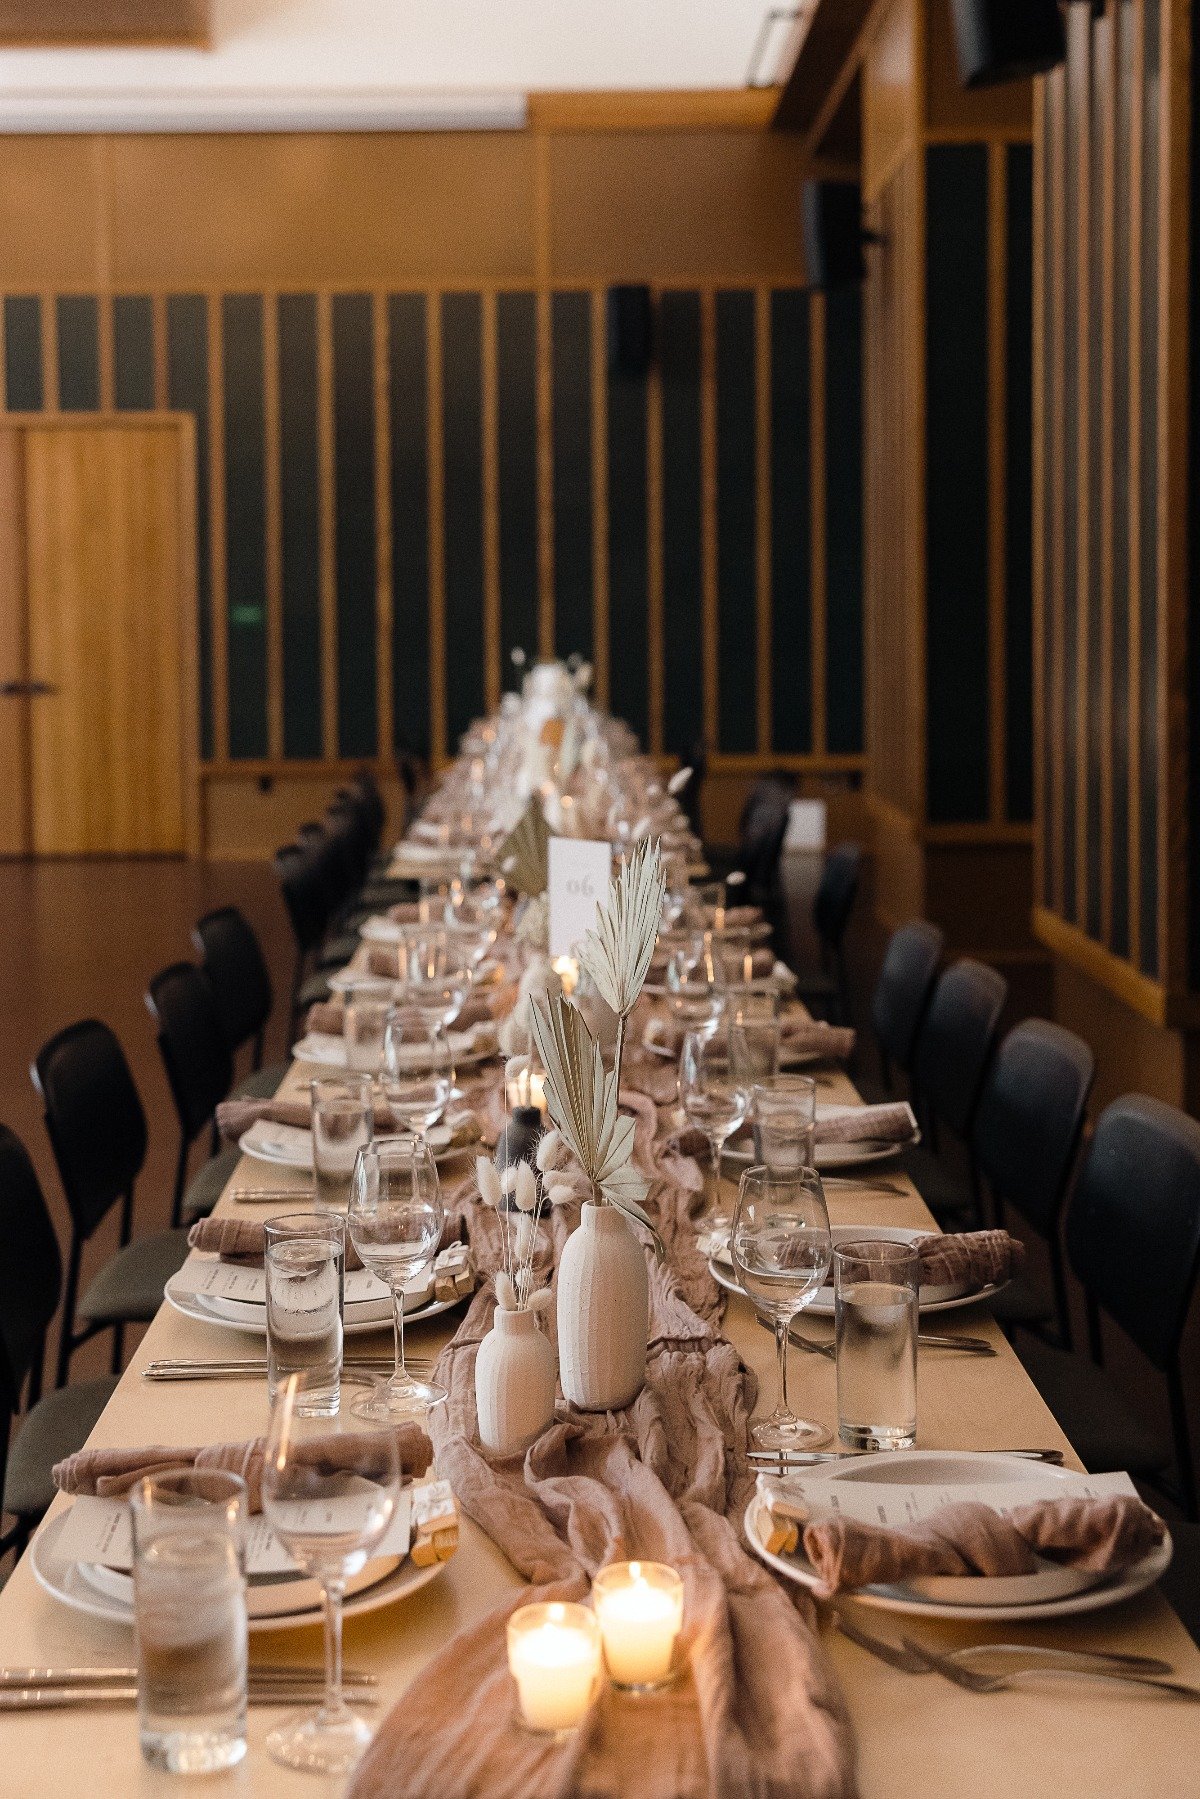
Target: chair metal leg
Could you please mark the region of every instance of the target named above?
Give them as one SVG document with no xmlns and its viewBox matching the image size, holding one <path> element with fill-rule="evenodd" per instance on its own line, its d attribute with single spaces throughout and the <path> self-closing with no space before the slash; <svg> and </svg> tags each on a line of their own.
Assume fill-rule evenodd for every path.
<svg viewBox="0 0 1200 1799">
<path fill-rule="evenodd" d="M 1060 1342 L 1063 1348 L 1070 1350 L 1074 1348 L 1062 1248 L 1056 1236 L 1048 1241 L 1048 1248 L 1054 1301 Z M 1099 1322 L 1097 1314 L 1095 1330 L 1099 1340 Z M 1091 1314 L 1089 1310 L 1089 1334 L 1092 1329 Z"/>
<path fill-rule="evenodd" d="M 119 1241 L 119 1246 L 125 1248 L 131 1240 L 134 1192 L 132 1184 L 124 1195 L 122 1202 Z"/>
<path fill-rule="evenodd" d="M 112 1351 L 110 1362 L 110 1371 L 115 1377 L 121 1374 L 123 1366 L 124 1336 L 124 1322 L 118 1322 L 113 1327 Z"/>
<path fill-rule="evenodd" d="M 254 1041 L 252 1056 L 252 1069 L 255 1073 L 262 1068 L 265 1050 L 265 1025 L 259 1031 Z"/>
<path fill-rule="evenodd" d="M 1176 1466 L 1180 1500 L 1188 1518 L 1195 1522 L 1198 1517 L 1197 1487 L 1185 1398 L 1179 1365 L 1177 1357 L 1167 1374 L 1168 1392 L 1172 1422 Z"/>
<path fill-rule="evenodd" d="M 181 1132 L 180 1144 L 177 1156 L 171 1215 L 172 1228 L 177 1228 L 180 1223 L 183 1198 L 186 1184 L 188 1153 L 188 1145 Z"/>
<path fill-rule="evenodd" d="M 44 1330 L 32 1357 L 28 1379 L 26 1405 L 27 1409 L 31 1409 L 39 1400 L 42 1394 L 46 1340 Z M 0 1473 L 0 1492 L 2 1492 L 3 1478 Z"/>
<path fill-rule="evenodd" d="M 70 1357 L 76 1344 L 74 1333 L 74 1321 L 80 1269 L 81 1243 L 77 1233 L 73 1231 L 64 1290 L 63 1307 L 56 1372 L 56 1387 L 61 1388 L 66 1384 L 69 1368 Z"/>
<path fill-rule="evenodd" d="M 210 1124 L 210 1156 L 216 1156 L 220 1149 L 220 1134 L 215 1111 Z"/>
</svg>

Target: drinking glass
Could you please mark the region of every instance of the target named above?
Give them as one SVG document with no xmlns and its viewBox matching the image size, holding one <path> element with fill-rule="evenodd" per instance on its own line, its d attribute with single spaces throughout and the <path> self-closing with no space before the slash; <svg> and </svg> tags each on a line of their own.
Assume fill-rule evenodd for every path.
<svg viewBox="0 0 1200 1799">
<path fill-rule="evenodd" d="M 270 1219 L 264 1225 L 265 1242 L 264 1259 L 269 1399 L 273 1401 L 280 1385 L 294 1371 L 306 1376 L 302 1405 L 329 1414 L 338 1409 L 343 1349 L 343 1301 L 346 1221 L 339 1215 L 326 1213 L 296 1213 Z"/>
<path fill-rule="evenodd" d="M 448 894 L 448 884 L 443 877 L 420 877 L 418 887 L 418 918 L 422 925 L 431 925 L 443 918 Z"/>
<path fill-rule="evenodd" d="M 395 985 L 389 981 L 355 981 L 345 991 L 344 1043 L 348 1070 L 372 1074 L 377 1074 L 383 1061 L 385 1024 L 394 998 Z"/>
<path fill-rule="evenodd" d="M 174 1773 L 208 1773 L 234 1766 L 246 1753 L 248 1639 L 244 1555 L 246 1485 L 239 1476 L 225 1471 L 166 1470 L 138 1481 L 131 1492 L 133 1547 L 134 1624 L 138 1673 L 139 1738 L 143 1757 L 153 1766 Z"/>
<path fill-rule="evenodd" d="M 362 1149 L 355 1167 L 347 1218 L 350 1236 L 363 1264 L 388 1285 L 392 1293 L 396 1364 L 389 1382 L 353 1402 L 354 1414 L 375 1421 L 419 1417 L 447 1396 L 444 1388 L 410 1375 L 404 1359 L 404 1285 L 428 1269 L 438 1251 L 444 1223 L 444 1212 L 435 1162 L 427 1144 L 414 1136 L 380 1139 Z"/>
<path fill-rule="evenodd" d="M 755 1161 L 778 1173 L 789 1173 L 815 1165 L 814 1141 L 816 1109 L 816 1081 L 805 1075 L 778 1074 L 753 1083 L 751 1098 Z"/>
<path fill-rule="evenodd" d="M 667 960 L 666 979 L 668 1000 L 672 1013 L 685 1030 L 705 1030 L 710 1034 L 717 1029 L 725 1001 L 718 981 L 709 933 L 698 933 L 673 951 Z"/>
<path fill-rule="evenodd" d="M 354 1073 L 338 1077 L 322 1077 L 311 1082 L 314 1195 L 317 1207 L 345 1213 L 351 1179 L 358 1150 L 372 1139 L 373 1131 L 373 1099 L 370 1077 Z"/>
<path fill-rule="evenodd" d="M 394 1118 L 420 1136 L 441 1119 L 453 1087 L 453 1067 L 448 1040 L 440 1023 L 432 1022 L 414 1006 L 392 1007 L 387 1016 L 384 1039 L 384 1074 L 381 1086 Z"/>
<path fill-rule="evenodd" d="M 836 1353 L 839 1438 L 854 1449 L 891 1449 L 912 1447 L 915 1442 L 919 1271 L 917 1251 L 909 1244 L 870 1240 L 840 1243 L 834 1252 Z"/>
<path fill-rule="evenodd" d="M 788 1402 L 787 1381 L 788 1332 L 794 1318 L 816 1295 L 828 1275 L 832 1250 L 828 1212 L 820 1178 L 812 1168 L 782 1175 L 764 1167 L 753 1167 L 742 1174 L 731 1240 L 732 1258 L 740 1283 L 758 1311 L 770 1318 L 775 1334 L 779 1366 L 779 1400 L 771 1415 L 752 1426 L 751 1435 L 756 1446 L 768 1449 L 806 1449 L 827 1441 L 830 1433 L 819 1424 L 796 1417 Z"/>
<path fill-rule="evenodd" d="M 773 993 L 750 992 L 737 988 L 726 997 L 726 1022 L 730 1063 L 739 1081 L 748 1088 L 775 1076 L 778 1070 L 780 1039 L 780 1025 Z"/>
<path fill-rule="evenodd" d="M 726 1042 L 701 1031 L 690 1031 L 685 1038 L 680 1059 L 679 1085 L 680 1101 L 687 1118 L 705 1133 L 709 1141 L 712 1188 L 710 1215 L 715 1215 L 719 1206 L 721 1158 L 724 1145 L 746 1119 L 750 1092 L 732 1068 Z"/>
<path fill-rule="evenodd" d="M 355 1765 L 372 1737 L 371 1728 L 347 1706 L 342 1693 L 342 1606 L 347 1580 L 359 1572 L 388 1529 L 400 1498 L 400 1466 L 396 1432 L 351 1418 L 344 1405 L 329 1417 L 307 1417 L 300 1404 L 301 1377 L 293 1374 L 283 1385 L 273 1406 L 263 1466 L 263 1508 L 268 1524 L 300 1569 L 322 1586 L 325 1622 L 325 1697 L 318 1711 L 291 1716 L 269 1733 L 265 1746 L 273 1759 L 292 1768 L 332 1775 L 344 1774 Z"/>
</svg>

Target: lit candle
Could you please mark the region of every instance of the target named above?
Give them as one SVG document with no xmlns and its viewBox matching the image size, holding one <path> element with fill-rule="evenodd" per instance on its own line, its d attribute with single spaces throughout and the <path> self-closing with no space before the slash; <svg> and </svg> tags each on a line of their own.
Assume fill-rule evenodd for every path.
<svg viewBox="0 0 1200 1799">
<path fill-rule="evenodd" d="M 525 1067 L 506 1083 L 506 1098 L 510 1108 L 534 1108 L 544 1116 L 548 1109 L 545 1088 L 546 1075 L 544 1070 Z"/>
<path fill-rule="evenodd" d="M 567 956 L 559 956 L 552 964 L 555 972 L 559 975 L 566 998 L 570 998 L 578 984 L 579 976 L 579 970 L 578 963 L 575 958 Z"/>
<path fill-rule="evenodd" d="M 600 1637 L 595 1615 L 583 1605 L 553 1602 L 524 1606 L 511 1615 L 507 1629 L 509 1670 L 516 1683 L 521 1716 L 529 1729 L 549 1733 L 572 1729 L 581 1722 L 591 1701 L 600 1673 Z"/>
<path fill-rule="evenodd" d="M 753 977 L 753 958 L 751 953 L 747 952 L 744 957 L 743 962 L 743 975 L 744 981 L 748 986 L 751 982 Z"/>
<path fill-rule="evenodd" d="M 726 907 L 726 885 L 723 881 L 719 885 L 717 902 L 714 908 L 714 929 L 719 933 L 725 929 Z"/>
<path fill-rule="evenodd" d="M 598 1620 L 608 1672 L 616 1686 L 646 1688 L 663 1684 L 672 1678 L 676 1642 L 682 1625 L 683 1583 L 677 1573 L 665 1564 L 636 1562 L 612 1564 L 599 1572 L 593 1585 L 593 1602 Z"/>
</svg>

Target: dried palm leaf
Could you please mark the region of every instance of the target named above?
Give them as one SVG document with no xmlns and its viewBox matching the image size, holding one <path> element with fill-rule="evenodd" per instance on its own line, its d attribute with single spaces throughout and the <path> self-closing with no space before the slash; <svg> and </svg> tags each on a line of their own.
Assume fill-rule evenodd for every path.
<svg viewBox="0 0 1200 1799">
<path fill-rule="evenodd" d="M 607 1004 L 621 1019 L 627 1018 L 638 999 L 651 961 L 661 921 L 666 886 L 657 844 L 641 843 L 610 886 L 605 903 L 597 906 L 596 921 L 580 945 L 579 960 Z"/>
<path fill-rule="evenodd" d="M 548 845 L 550 833 L 540 801 L 536 795 L 532 795 L 522 816 L 502 844 L 499 855 L 499 864 L 508 884 L 524 896 L 535 897 L 545 893 L 548 883 Z"/>
</svg>

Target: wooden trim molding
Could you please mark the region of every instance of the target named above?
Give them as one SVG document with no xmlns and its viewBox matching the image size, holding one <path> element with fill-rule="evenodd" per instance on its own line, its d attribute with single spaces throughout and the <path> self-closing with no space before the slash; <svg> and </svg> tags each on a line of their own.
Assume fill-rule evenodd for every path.
<svg viewBox="0 0 1200 1799">
<path fill-rule="evenodd" d="M 1032 925 L 1034 936 L 1055 954 L 1107 990 L 1140 1015 L 1156 1025 L 1166 1025 L 1169 1016 L 1168 994 L 1162 984 L 1143 975 L 1127 962 L 1117 957 L 1079 928 L 1040 905 L 1033 908 Z"/>
</svg>

